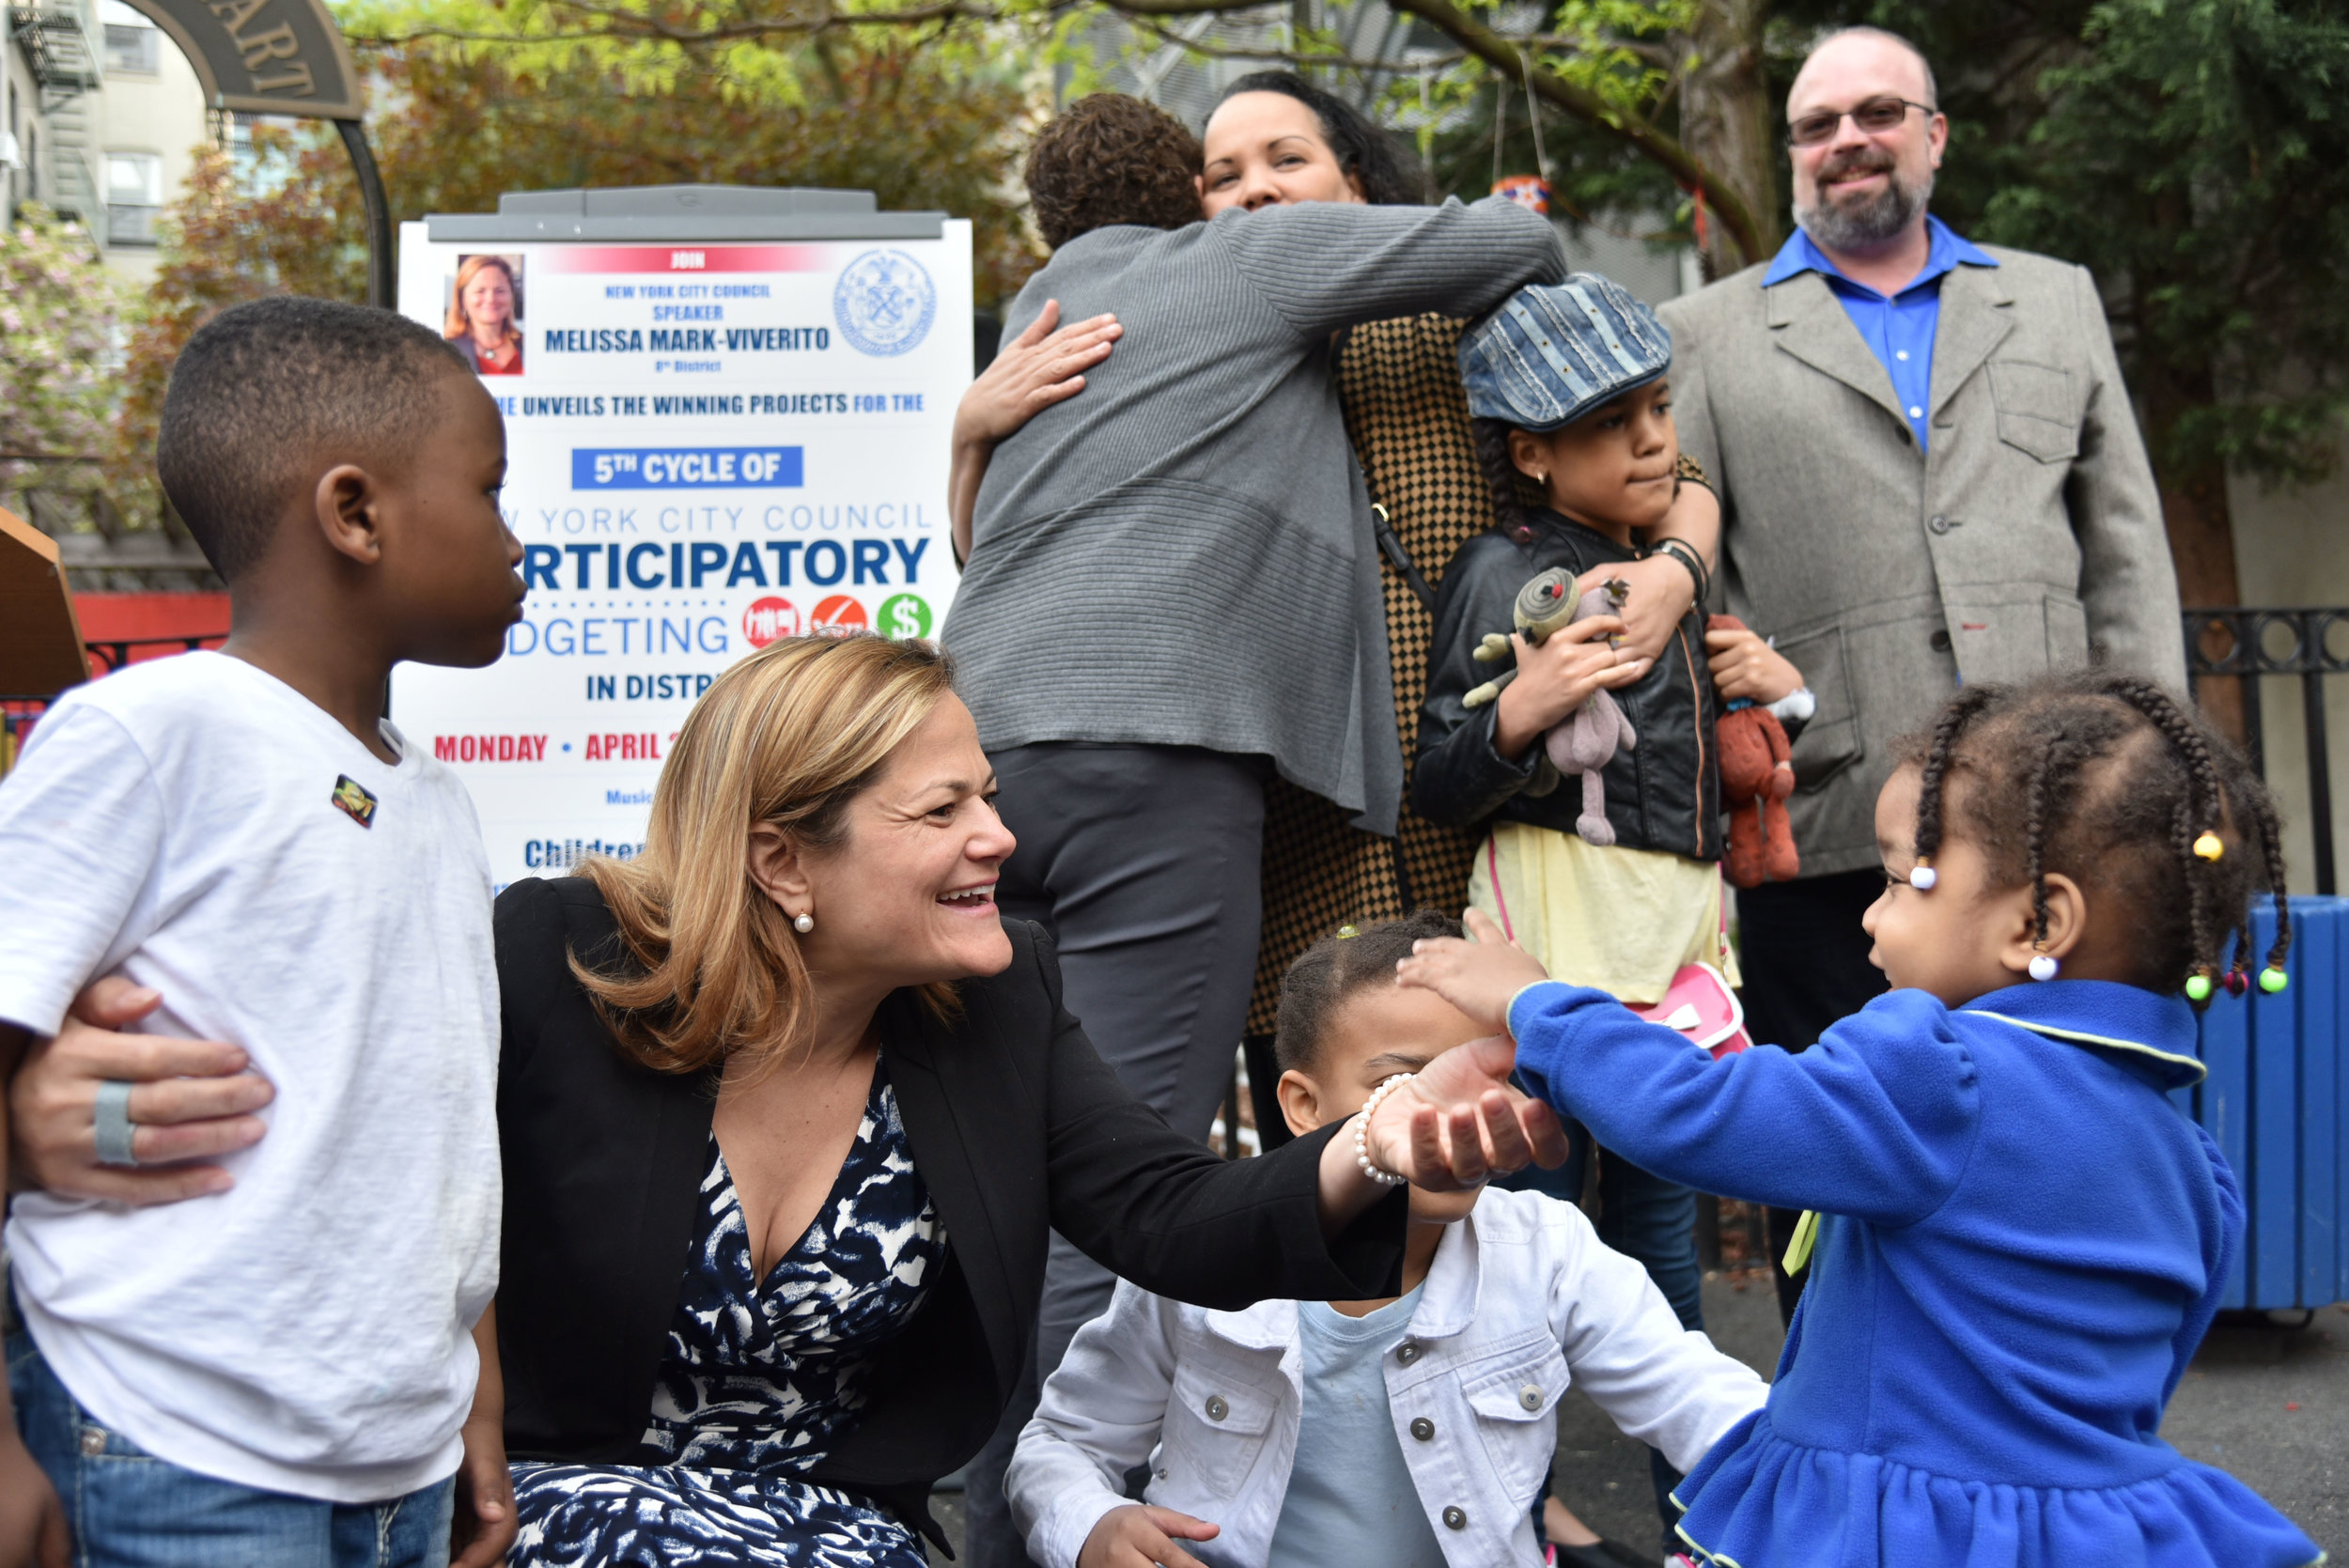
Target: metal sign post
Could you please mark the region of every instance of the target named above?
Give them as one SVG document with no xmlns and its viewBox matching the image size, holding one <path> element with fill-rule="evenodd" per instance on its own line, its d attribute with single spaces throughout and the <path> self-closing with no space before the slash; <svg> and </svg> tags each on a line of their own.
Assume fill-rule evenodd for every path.
<svg viewBox="0 0 2349 1568">
<path fill-rule="evenodd" d="M 391 223 L 385 193 L 363 131 L 357 71 L 336 23 L 322 0 L 126 0 L 178 43 L 199 80 L 208 107 L 216 110 L 334 120 L 351 159 L 366 210 L 369 262 L 367 274 L 369 303 L 389 307 L 395 292 Z"/>
</svg>

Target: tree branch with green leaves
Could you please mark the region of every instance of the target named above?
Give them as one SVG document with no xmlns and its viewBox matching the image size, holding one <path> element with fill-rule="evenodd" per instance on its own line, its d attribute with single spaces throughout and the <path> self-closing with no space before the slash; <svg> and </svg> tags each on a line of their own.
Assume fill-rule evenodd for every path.
<svg viewBox="0 0 2349 1568">
<path fill-rule="evenodd" d="M 1674 32 L 1696 16 L 1696 0 L 1562 0 L 1532 33 L 1514 35 L 1497 25 L 1495 0 L 1389 0 L 1393 10 L 1422 22 L 1457 46 L 1455 54 L 1365 59 L 1347 53 L 1327 29 L 1292 28 L 1288 49 L 1232 47 L 1185 37 L 1166 24 L 1180 18 L 1265 16 L 1265 0 L 461 0 L 435 5 L 423 15 L 392 0 L 350 7 L 345 27 L 362 46 L 397 47 L 426 39 L 542 52 L 574 46 L 659 48 L 698 57 L 738 47 L 796 46 L 825 35 L 910 33 L 941 42 L 958 30 L 1027 29 L 1045 36 L 1044 53 L 1087 34 L 1086 23 L 1106 16 L 1125 22 L 1153 49 L 1177 48 L 1199 59 L 1242 58 L 1408 78 L 1437 72 L 1523 87 L 1551 109 L 1593 127 L 1652 163 L 1713 213 L 1738 256 L 1749 262 L 1764 254 L 1768 237 L 1740 191 L 1656 122 L 1652 111 L 1670 98 L 1689 52 Z"/>
</svg>

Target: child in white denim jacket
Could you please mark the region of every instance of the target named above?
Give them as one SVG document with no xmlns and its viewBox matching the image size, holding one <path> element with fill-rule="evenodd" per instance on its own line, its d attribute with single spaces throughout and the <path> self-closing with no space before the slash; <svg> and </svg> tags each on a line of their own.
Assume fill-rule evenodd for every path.
<svg viewBox="0 0 2349 1568">
<path fill-rule="evenodd" d="M 1538 1194 L 1490 1190 L 1434 1195 L 1414 1190 L 1400 1298 L 1330 1304 L 1272 1300 L 1235 1312 L 1191 1308 L 1120 1282 L 1109 1312 L 1081 1329 L 1022 1435 L 1004 1483 L 1015 1518 L 1042 1568 L 1534 1568 L 1543 1561 L 1531 1511 L 1553 1463 L 1557 1402 L 1573 1380 L 1629 1436 L 1656 1446 L 1683 1471 L 1767 1396 L 1760 1377 L 1680 1324 L 1642 1267 L 1601 1245 L 1579 1209 Z M 1296 1132 L 1355 1114 L 1379 1085 L 1476 1032 L 1469 1020 L 1431 993 L 1397 989 L 1393 970 L 1417 939 L 1457 933 L 1456 922 L 1427 913 L 1323 939 L 1284 978 L 1276 1048 L 1284 1116 Z M 1150 1475 L 1141 1505 L 1123 1494 L 1126 1472 L 1147 1461 Z"/>
</svg>

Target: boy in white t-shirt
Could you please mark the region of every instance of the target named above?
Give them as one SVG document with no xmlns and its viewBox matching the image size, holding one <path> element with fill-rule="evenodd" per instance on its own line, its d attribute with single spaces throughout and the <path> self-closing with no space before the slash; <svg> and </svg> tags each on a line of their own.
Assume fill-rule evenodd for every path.
<svg viewBox="0 0 2349 1568">
<path fill-rule="evenodd" d="M 1433 1194 L 1413 1190 L 1399 1298 L 1352 1302 L 1265 1301 L 1234 1312 L 1190 1307 L 1120 1282 L 1108 1312 L 1081 1329 L 1020 1437 L 1003 1485 L 1032 1559 L 1050 1568 L 1542 1568 L 1532 1510 L 1553 1466 L 1559 1398 L 1576 1383 L 1622 1428 L 1686 1467 L 1767 1398 L 1759 1376 L 1682 1325 L 1640 1265 L 1604 1247 L 1579 1208 L 1537 1193 L 1487 1190 Z M 1457 922 L 1427 911 L 1320 940 L 1284 976 L 1276 1037 L 1281 1108 L 1295 1133 L 1355 1115 L 1382 1086 L 1479 1031 L 1440 997 L 1397 987 L 1394 968 L 1419 939 L 1456 934 Z M 1122 1490 L 1128 1470 L 1147 1463 L 1149 1477 L 1139 1504 Z"/>
<path fill-rule="evenodd" d="M 399 1568 L 446 1562 L 454 1530 L 469 1565 L 498 1561 L 513 1532 L 492 1318 L 502 1197 L 494 1117 L 497 1010 L 487 864 L 474 815 L 459 783 L 380 717 L 394 663 L 490 664 L 521 610 L 520 545 L 503 522 L 504 432 L 495 403 L 437 335 L 386 310 L 279 297 L 228 309 L 194 334 L 174 367 L 156 458 L 167 495 L 231 592 L 232 631 L 225 649 L 143 663 L 72 691 L 41 718 L 0 800 L 0 1079 L 94 977 L 118 973 L 164 996 L 154 1030 L 239 1043 L 274 1087 L 267 1139 L 223 1162 L 230 1180 L 210 1196 L 148 1209 L 29 1193 L 16 1198 L 6 1235 L 22 1329 L 7 1344 L 12 1421 L 0 1421 L 0 1561 L 66 1561 L 146 1568 Z M 101 1093 L 100 1157 L 132 1157 L 123 1084 Z"/>
</svg>

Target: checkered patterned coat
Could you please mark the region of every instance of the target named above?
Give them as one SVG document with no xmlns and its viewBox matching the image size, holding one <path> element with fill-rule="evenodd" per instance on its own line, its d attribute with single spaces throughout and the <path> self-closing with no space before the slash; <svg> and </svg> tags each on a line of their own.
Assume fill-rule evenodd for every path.
<svg viewBox="0 0 2349 1568">
<path fill-rule="evenodd" d="M 1462 542 L 1493 525 L 1489 494 L 1473 445 L 1455 353 L 1465 321 L 1431 315 L 1374 323 L 1350 330 L 1340 351 L 1337 375 L 1346 427 L 1375 502 L 1385 507 L 1394 533 L 1432 585 Z M 1428 823 L 1410 809 L 1408 775 L 1395 840 L 1352 829 L 1338 807 L 1276 777 L 1268 786 L 1263 864 L 1264 924 L 1250 1034 L 1272 1032 L 1280 978 L 1304 947 L 1338 926 L 1396 917 L 1415 907 L 1463 908 L 1470 863 L 1481 834 Z M 1432 615 L 1390 562 L 1382 567 L 1397 733 L 1405 738 L 1405 768 L 1425 689 Z"/>
</svg>

